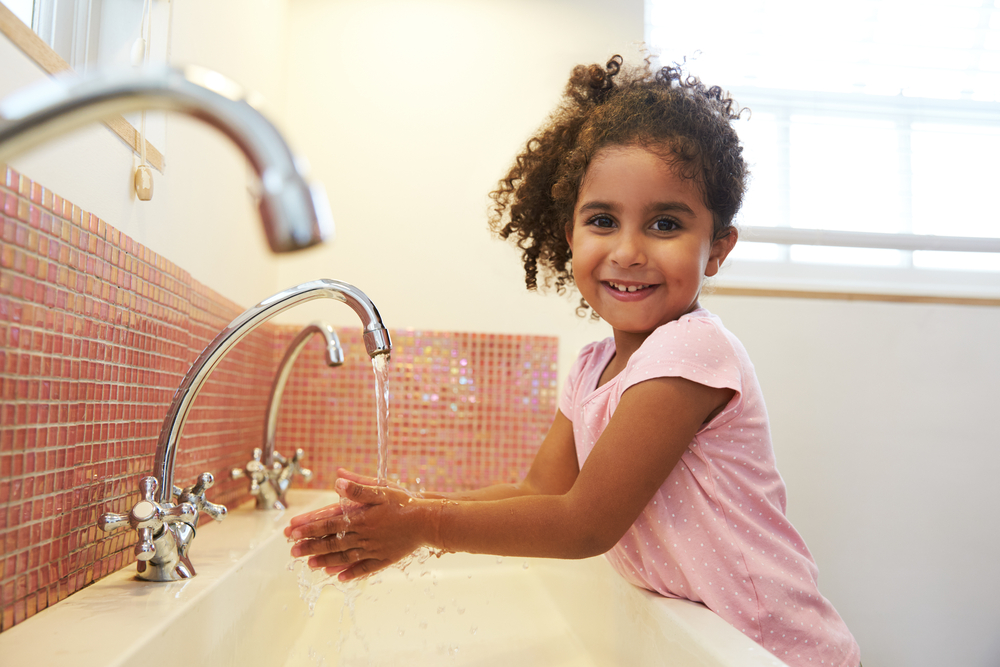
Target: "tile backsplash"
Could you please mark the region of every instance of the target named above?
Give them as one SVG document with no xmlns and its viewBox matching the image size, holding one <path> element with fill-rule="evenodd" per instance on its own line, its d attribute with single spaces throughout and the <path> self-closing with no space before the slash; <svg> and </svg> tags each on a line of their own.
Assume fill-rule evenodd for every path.
<svg viewBox="0 0 1000 667">
<path fill-rule="evenodd" d="M 174 392 L 190 365 L 216 334 L 244 309 L 201 284 L 181 268 L 12 169 L 0 166 L 0 515 L 0 630 L 5 630 L 109 573 L 133 564 L 135 536 L 126 530 L 103 534 L 95 519 L 105 511 L 126 512 L 138 499 L 138 479 L 151 473 L 157 438 Z M 548 337 L 402 330 L 388 324 L 394 345 L 389 371 L 390 409 L 388 467 L 389 475 L 414 488 L 461 489 L 520 478 L 526 471 L 556 409 L 557 339 Z M 331 487 L 338 465 L 375 475 L 377 459 L 374 377 L 358 328 L 337 328 L 346 353 L 345 365 L 331 369 L 323 363 L 320 336 L 307 344 L 288 379 L 282 403 L 275 448 L 286 454 L 303 447 L 314 487 Z M 268 324 L 251 333 L 217 366 L 194 404 L 178 447 L 175 484 L 189 486 L 201 472 L 213 472 L 216 482 L 207 497 L 232 507 L 250 499 L 245 480 L 231 480 L 229 470 L 243 466 L 263 440 L 265 412 L 276 366 L 300 327 Z"/>
</svg>

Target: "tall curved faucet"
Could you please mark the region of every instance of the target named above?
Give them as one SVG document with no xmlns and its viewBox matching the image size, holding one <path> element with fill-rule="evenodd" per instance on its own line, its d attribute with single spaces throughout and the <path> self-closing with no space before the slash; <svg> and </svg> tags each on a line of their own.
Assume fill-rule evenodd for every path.
<svg viewBox="0 0 1000 667">
<path fill-rule="evenodd" d="M 333 223 L 322 187 L 305 182 L 303 162 L 294 158 L 287 144 L 274 126 L 246 101 L 241 87 L 218 73 L 196 66 L 179 69 L 154 65 L 149 67 L 99 72 L 93 75 L 50 79 L 12 94 L 0 101 L 0 163 L 5 163 L 12 157 L 66 132 L 113 115 L 147 109 L 159 109 L 183 113 L 199 119 L 216 128 L 231 139 L 243 152 L 260 178 L 260 213 L 271 251 L 278 253 L 306 248 L 321 242 L 332 233 Z"/>
<path fill-rule="evenodd" d="M 325 359 L 328 366 L 335 367 L 344 364 L 344 352 L 335 330 L 330 324 L 316 320 L 303 328 L 289 345 L 279 365 L 272 385 L 267 408 L 263 447 L 254 449 L 252 460 L 243 468 L 234 468 L 231 472 L 232 479 L 249 478 L 251 483 L 251 493 L 256 497 L 256 506 L 258 510 L 287 509 L 286 495 L 294 473 L 300 473 L 307 482 L 311 477 L 311 471 L 301 466 L 304 455 L 303 449 L 297 449 L 291 458 L 284 457 L 275 450 L 275 444 L 279 412 L 285 386 L 295 362 L 308 341 L 315 334 L 322 336 L 325 342 Z"/>
<path fill-rule="evenodd" d="M 194 576 L 195 571 L 187 557 L 187 551 L 194 536 L 201 511 L 220 521 L 226 515 L 226 507 L 207 502 L 205 492 L 214 482 L 211 473 L 204 473 L 193 487 L 182 489 L 173 485 L 175 458 L 178 442 L 192 405 L 210 374 L 235 345 L 255 329 L 277 315 L 301 303 L 322 298 L 334 299 L 350 306 L 364 323 L 363 338 L 369 357 L 391 353 L 391 340 L 373 303 L 356 287 L 336 280 L 320 279 L 283 290 L 244 312 L 223 329 L 195 360 L 174 395 L 159 435 L 154 461 L 153 475 L 140 480 L 141 499 L 127 515 L 107 513 L 98 518 L 98 526 L 107 531 L 128 525 L 139 532 L 140 541 L 135 550 L 140 578 L 156 581 L 171 581 Z"/>
<path fill-rule="evenodd" d="M 159 492 L 160 502 L 167 502 L 172 488 L 176 446 L 193 402 L 208 376 L 217 365 L 236 344 L 252 331 L 278 314 L 304 302 L 324 298 L 334 299 L 348 305 L 359 317 L 364 325 L 363 338 L 368 355 L 373 358 L 391 352 L 391 339 L 375 306 L 365 294 L 352 285 L 337 280 L 321 279 L 301 284 L 282 291 L 262 301 L 239 316 L 220 332 L 195 361 L 175 393 L 159 437 L 154 464 L 154 472 L 162 482 Z"/>
</svg>

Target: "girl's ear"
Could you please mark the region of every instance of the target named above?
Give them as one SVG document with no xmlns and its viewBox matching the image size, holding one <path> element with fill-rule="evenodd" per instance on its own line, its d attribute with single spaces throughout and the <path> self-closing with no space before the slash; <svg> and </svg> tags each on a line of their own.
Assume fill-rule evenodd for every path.
<svg viewBox="0 0 1000 667">
<path fill-rule="evenodd" d="M 738 232 L 735 226 L 729 228 L 727 235 L 714 241 L 712 245 L 709 258 L 705 268 L 704 276 L 708 277 L 714 277 L 719 271 L 722 264 L 734 247 L 738 239 Z"/>
</svg>

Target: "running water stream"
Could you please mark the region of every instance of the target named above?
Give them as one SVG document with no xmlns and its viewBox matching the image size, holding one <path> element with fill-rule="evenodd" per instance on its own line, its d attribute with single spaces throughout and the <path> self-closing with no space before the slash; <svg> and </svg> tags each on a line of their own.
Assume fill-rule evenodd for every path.
<svg viewBox="0 0 1000 667">
<path fill-rule="evenodd" d="M 390 354 L 380 354 L 371 359 L 375 378 L 376 417 L 377 425 L 377 447 L 378 459 L 376 476 L 379 485 L 388 481 L 388 454 L 389 386 L 388 379 Z"/>
</svg>

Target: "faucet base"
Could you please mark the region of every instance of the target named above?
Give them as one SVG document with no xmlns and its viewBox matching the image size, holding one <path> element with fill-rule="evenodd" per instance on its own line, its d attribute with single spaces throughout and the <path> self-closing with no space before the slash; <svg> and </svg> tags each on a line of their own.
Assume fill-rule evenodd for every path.
<svg viewBox="0 0 1000 667">
<path fill-rule="evenodd" d="M 187 549 L 195 535 L 195 527 L 183 522 L 167 526 L 153 541 L 154 550 L 148 560 L 138 559 L 137 564 L 137 578 L 148 581 L 163 582 L 176 581 L 192 578 L 197 574 L 187 555 Z"/>
<path fill-rule="evenodd" d="M 178 581 L 191 578 L 197 574 L 193 566 L 187 558 L 184 558 L 172 567 L 166 567 L 157 565 L 153 565 L 140 561 L 137 568 L 136 578 L 153 582 L 165 582 Z"/>
<path fill-rule="evenodd" d="M 255 506 L 257 510 L 277 510 L 282 511 L 288 509 L 288 506 L 283 497 L 270 499 L 264 497 L 264 493 L 256 497 L 256 504 Z"/>
</svg>

